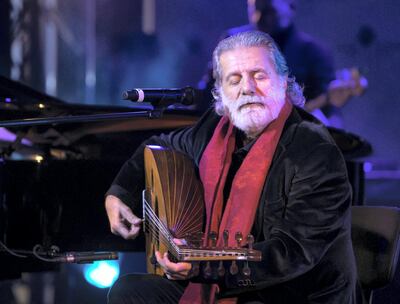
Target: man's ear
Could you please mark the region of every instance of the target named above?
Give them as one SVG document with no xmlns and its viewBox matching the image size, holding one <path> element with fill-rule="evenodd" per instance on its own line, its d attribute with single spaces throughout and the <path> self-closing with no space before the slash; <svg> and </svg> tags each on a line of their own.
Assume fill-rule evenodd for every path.
<svg viewBox="0 0 400 304">
<path fill-rule="evenodd" d="M 215 100 L 219 100 L 220 96 L 220 87 L 219 89 L 215 87 L 213 87 L 211 91 L 211 93 L 213 97 Z"/>
</svg>

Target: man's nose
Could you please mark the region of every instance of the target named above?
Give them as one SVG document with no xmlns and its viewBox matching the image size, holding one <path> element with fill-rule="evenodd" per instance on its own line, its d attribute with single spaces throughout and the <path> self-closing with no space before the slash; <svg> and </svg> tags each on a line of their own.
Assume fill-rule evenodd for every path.
<svg viewBox="0 0 400 304">
<path fill-rule="evenodd" d="M 243 78 L 242 91 L 242 95 L 254 95 L 256 90 L 256 85 L 254 79 L 250 77 L 245 77 Z"/>
</svg>

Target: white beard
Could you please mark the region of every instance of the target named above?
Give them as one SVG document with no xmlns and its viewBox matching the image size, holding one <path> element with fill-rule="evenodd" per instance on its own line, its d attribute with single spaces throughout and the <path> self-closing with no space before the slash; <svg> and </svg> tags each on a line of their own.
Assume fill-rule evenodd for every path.
<svg viewBox="0 0 400 304">
<path fill-rule="evenodd" d="M 221 98 L 226 114 L 228 114 L 230 119 L 234 126 L 243 131 L 248 137 L 253 138 L 257 136 L 273 121 L 277 118 L 285 102 L 285 89 L 277 89 L 272 93 L 265 97 L 255 96 L 242 96 L 237 100 L 231 100 L 225 96 L 222 89 L 220 90 Z"/>
</svg>

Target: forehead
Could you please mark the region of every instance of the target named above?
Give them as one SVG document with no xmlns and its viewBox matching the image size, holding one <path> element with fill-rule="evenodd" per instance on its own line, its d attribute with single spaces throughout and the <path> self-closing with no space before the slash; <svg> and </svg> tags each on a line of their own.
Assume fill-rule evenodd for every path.
<svg viewBox="0 0 400 304">
<path fill-rule="evenodd" d="M 252 70 L 264 70 L 268 72 L 275 72 L 273 63 L 269 55 L 269 51 L 264 47 L 243 47 L 223 52 L 220 56 L 220 61 L 222 72 L 222 74 L 226 76 L 230 73 L 237 73 L 244 72 Z"/>
</svg>

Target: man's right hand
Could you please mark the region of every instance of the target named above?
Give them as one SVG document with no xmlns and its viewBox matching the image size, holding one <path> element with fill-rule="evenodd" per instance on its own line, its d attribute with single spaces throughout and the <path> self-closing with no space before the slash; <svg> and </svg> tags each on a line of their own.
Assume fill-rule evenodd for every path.
<svg viewBox="0 0 400 304">
<path fill-rule="evenodd" d="M 107 213 L 110 225 L 111 231 L 114 234 L 122 236 L 125 239 L 132 239 L 136 238 L 140 231 L 140 228 L 142 224 L 142 220 L 133 214 L 132 210 L 126 205 L 117 197 L 112 195 L 107 195 L 105 202 L 105 206 Z"/>
</svg>

